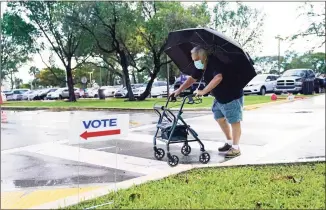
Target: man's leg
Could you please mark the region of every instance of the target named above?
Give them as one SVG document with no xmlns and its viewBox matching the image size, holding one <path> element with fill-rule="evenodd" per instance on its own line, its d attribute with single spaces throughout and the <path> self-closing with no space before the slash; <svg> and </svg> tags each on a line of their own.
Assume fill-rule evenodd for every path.
<svg viewBox="0 0 326 210">
<path fill-rule="evenodd" d="M 230 127 L 225 118 L 225 117 L 222 112 L 220 106 L 220 104 L 214 100 L 212 111 L 214 115 L 214 118 L 218 123 L 226 138 L 226 140 L 224 146 L 218 148 L 219 152 L 226 152 L 231 148 L 232 144 L 232 139 Z"/>
<path fill-rule="evenodd" d="M 233 145 L 237 145 L 235 146 L 238 147 L 240 139 L 241 133 L 241 125 L 240 121 L 232 124 L 231 123 L 232 131 L 233 141 Z M 236 149 L 238 149 L 237 147 Z"/>
<path fill-rule="evenodd" d="M 222 130 L 225 135 L 226 139 L 230 141 L 231 142 L 227 142 L 230 143 L 231 146 L 232 142 L 232 137 L 231 133 L 230 126 L 225 118 L 223 117 L 224 118 L 220 118 L 216 120 L 218 123 Z"/>
<path fill-rule="evenodd" d="M 231 149 L 227 152 L 226 157 L 235 157 L 240 155 L 241 154 L 239 146 L 239 144 L 241 133 L 241 123 L 242 119 L 243 103 L 243 97 L 240 97 L 242 98 L 233 101 L 227 104 L 223 107 L 225 111 L 226 120 L 230 123 L 232 128 L 233 144 Z"/>
</svg>

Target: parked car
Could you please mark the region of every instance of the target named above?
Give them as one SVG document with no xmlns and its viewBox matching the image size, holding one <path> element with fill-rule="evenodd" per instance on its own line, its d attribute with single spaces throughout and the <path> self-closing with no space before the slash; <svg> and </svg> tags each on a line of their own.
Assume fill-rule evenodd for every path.
<svg viewBox="0 0 326 210">
<path fill-rule="evenodd" d="M 169 88 L 169 94 L 173 93 L 174 89 L 174 85 L 170 85 Z M 162 97 L 167 97 L 167 90 L 163 91 L 163 93 Z"/>
<path fill-rule="evenodd" d="M 48 89 L 43 89 L 39 91 L 36 99 L 39 100 L 43 100 L 47 98 L 48 93 L 51 93 L 56 91 L 58 89 L 56 88 L 46 88 Z"/>
<path fill-rule="evenodd" d="M 23 95 L 23 100 L 34 100 L 36 99 L 39 92 L 39 90 L 32 90 L 25 92 Z"/>
<path fill-rule="evenodd" d="M 8 95 L 12 95 L 12 91 L 7 90 L 3 90 L 5 91 L 1 91 L 7 96 Z"/>
<path fill-rule="evenodd" d="M 60 88 L 53 92 L 47 94 L 47 98 L 50 99 L 60 99 L 60 100 L 62 99 L 69 98 L 69 92 L 67 87 L 63 88 Z M 78 98 L 80 97 L 79 89 L 78 88 L 74 88 L 74 92 L 77 99 Z"/>
<path fill-rule="evenodd" d="M 1 91 L 1 98 L 3 102 L 7 101 L 7 98 L 5 93 Z"/>
<path fill-rule="evenodd" d="M 4 90 L 6 91 L 2 91 L 2 94 L 3 92 L 6 97 L 6 100 L 9 101 L 14 100 L 12 99 L 13 93 L 12 91 Z"/>
<path fill-rule="evenodd" d="M 114 97 L 119 98 L 127 98 L 128 96 L 128 92 L 126 87 L 122 87 L 124 88 L 121 88 L 115 91 Z M 133 92 L 134 93 L 136 89 L 137 89 L 144 86 L 144 84 L 131 84 L 131 88 Z"/>
<path fill-rule="evenodd" d="M 192 85 L 191 86 L 180 93 L 180 97 L 183 97 L 187 95 L 193 94 L 196 89 L 202 90 L 204 89 L 206 85 L 204 81 L 200 82 L 199 80 Z M 182 75 L 178 78 L 177 78 L 173 86 L 174 86 L 174 90 L 177 90 L 186 80 L 189 76 Z M 207 94 L 203 96 L 207 96 L 210 94 Z M 199 89 L 198 87 L 199 85 Z"/>
<path fill-rule="evenodd" d="M 167 94 L 167 82 L 161 81 L 157 81 L 153 82 L 149 97 L 154 97 L 164 96 L 162 95 Z M 135 88 L 134 87 L 133 92 L 136 98 L 137 97 L 138 97 L 146 90 L 147 84 L 143 84 L 141 87 Z"/>
<path fill-rule="evenodd" d="M 85 91 L 85 95 L 84 93 L 85 98 L 97 98 L 98 96 L 98 89 L 100 88 L 96 87 L 92 87 L 94 88 L 87 88 Z"/>
<path fill-rule="evenodd" d="M 326 79 L 325 74 L 320 74 L 316 75 L 316 80 L 315 84 L 316 82 L 318 86 L 316 88 L 315 86 L 315 91 L 316 93 L 325 92 L 326 84 Z"/>
<path fill-rule="evenodd" d="M 277 78 L 279 77 L 278 75 L 270 74 L 258 74 L 245 86 L 244 90 L 244 94 L 253 94 L 266 95 L 264 94 L 269 93 L 273 92 L 276 85 Z"/>
<path fill-rule="evenodd" d="M 30 90 L 28 89 L 17 89 L 13 90 L 12 100 L 23 100 L 23 94 L 28 91 Z"/>
<path fill-rule="evenodd" d="M 302 93 L 302 86 L 304 81 L 314 81 L 314 85 L 316 89 L 316 84 L 318 81 L 316 82 L 315 73 L 310 69 L 291 69 L 284 72 L 281 77 L 277 79 L 277 83 L 275 88 L 274 90 L 275 94 L 290 93 L 296 94 L 298 93 Z"/>
<path fill-rule="evenodd" d="M 113 86 L 103 86 L 99 88 L 105 92 L 103 92 L 105 96 L 106 97 L 114 97 L 114 95 L 117 90 L 117 88 Z"/>
</svg>

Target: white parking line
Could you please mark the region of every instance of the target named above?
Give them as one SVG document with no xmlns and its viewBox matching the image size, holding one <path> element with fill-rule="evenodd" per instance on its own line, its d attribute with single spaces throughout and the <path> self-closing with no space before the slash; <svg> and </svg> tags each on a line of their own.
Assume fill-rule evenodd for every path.
<svg viewBox="0 0 326 210">
<path fill-rule="evenodd" d="M 96 148 L 96 150 L 108 149 L 115 148 L 115 146 L 110 146 L 108 147 Z"/>
<path fill-rule="evenodd" d="M 106 167 L 113 168 L 120 170 L 134 172 L 134 173 L 149 174 L 169 169 L 171 167 L 166 164 L 166 162 L 153 160 L 131 156 L 105 152 L 88 149 L 80 148 L 74 146 L 70 146 L 57 144 L 51 145 L 44 145 L 41 147 L 31 149 L 28 151 L 43 155 L 69 160 L 85 163 Z"/>
<path fill-rule="evenodd" d="M 64 144 L 69 142 L 69 140 L 58 140 L 60 141 L 50 142 L 44 143 L 31 145 L 22 147 L 12 148 L 14 149 L 1 150 L 1 155 L 9 154 L 24 151 L 35 151 L 33 150 L 41 148 L 45 146 L 50 146 L 56 144 Z"/>
</svg>

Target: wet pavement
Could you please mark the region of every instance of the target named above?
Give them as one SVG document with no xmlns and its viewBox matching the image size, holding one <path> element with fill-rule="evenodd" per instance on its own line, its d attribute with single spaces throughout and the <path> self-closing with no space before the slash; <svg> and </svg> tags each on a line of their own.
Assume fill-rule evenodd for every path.
<svg viewBox="0 0 326 210">
<path fill-rule="evenodd" d="M 156 113 L 130 113 L 130 133 L 127 137 L 100 142 L 91 142 L 86 144 L 76 145 L 69 142 L 72 130 L 73 123 L 77 119 L 122 113 L 118 112 L 96 111 L 98 112 L 82 111 L 52 112 L 46 111 L 30 111 L 14 112 L 6 111 L 9 123 L 1 123 L 1 193 L 20 190 L 36 191 L 38 189 L 46 189 L 94 185 L 99 186 L 108 185 L 127 180 L 169 170 L 166 155 L 161 162 L 154 158 L 153 143 L 153 135 L 157 118 Z M 263 160 L 279 160 L 321 157 L 325 157 L 325 96 L 312 97 L 314 98 L 279 105 L 275 105 L 245 112 L 240 146 L 244 160 L 248 157 L 254 157 Z M 218 154 L 217 148 L 224 144 L 225 137 L 213 119 L 210 112 L 185 112 L 184 117 L 191 127 L 196 130 L 210 155 L 212 164 L 226 161 L 222 155 Z M 182 143 L 170 146 L 171 154 L 179 156 L 180 164 L 198 164 L 200 152 L 198 143 L 189 143 L 193 150 L 189 156 L 183 156 L 180 150 Z M 158 142 L 158 146 L 166 151 L 165 143 Z"/>
<path fill-rule="evenodd" d="M 5 111 L 8 119 L 8 123 L 1 124 L 1 151 L 36 144 L 51 142 L 55 142 L 69 139 L 69 136 L 73 126 L 72 122 L 77 122 L 74 120 L 116 114 L 130 113 L 130 128 L 136 128 L 145 125 L 156 123 L 159 117 L 153 112 L 121 112 L 99 111 L 70 111 L 52 112 L 44 110 L 40 110 L 38 111 Z M 204 111 L 200 111 L 195 113 L 191 112 L 185 112 L 184 115 L 185 119 L 205 115 L 211 112 Z"/>
<path fill-rule="evenodd" d="M 44 110 L 37 111 L 6 111 L 8 123 L 1 123 L 1 189 L 5 191 L 26 188 L 72 186 L 79 184 L 99 184 L 117 182 L 141 176 L 144 175 L 141 173 L 131 172 L 124 170 L 118 170 L 114 162 L 112 168 L 79 162 L 80 157 L 76 156 L 74 161 L 28 151 L 36 146 L 54 143 L 63 144 L 68 144 L 72 129 L 72 121 L 76 122 L 76 118 L 84 118 L 111 115 L 115 113 L 129 113 L 127 112 L 91 111 L 70 111 L 52 112 Z M 132 155 L 142 154 L 140 157 L 153 159 L 152 147 L 151 143 L 141 145 L 132 142 L 121 145 L 120 142 L 116 148 L 116 140 L 96 143 L 83 145 L 87 148 L 99 151 Z M 156 123 L 158 119 L 157 115 L 153 112 L 131 112 L 130 115 L 130 128 L 135 128 L 150 124 Z M 184 112 L 185 119 L 192 117 L 202 116 L 210 112 L 201 111 L 196 113 Z M 129 150 L 125 150 L 125 146 L 130 147 Z M 72 145 L 77 147 L 79 145 Z"/>
</svg>

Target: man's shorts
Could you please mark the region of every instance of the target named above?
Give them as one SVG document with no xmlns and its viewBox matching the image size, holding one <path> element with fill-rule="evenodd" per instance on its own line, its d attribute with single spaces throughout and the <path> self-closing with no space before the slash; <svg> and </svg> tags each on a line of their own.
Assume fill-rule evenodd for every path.
<svg viewBox="0 0 326 210">
<path fill-rule="evenodd" d="M 214 119 L 216 120 L 222 118 L 226 118 L 227 122 L 231 124 L 242 121 L 243 109 L 244 97 L 242 96 L 241 98 L 237 99 L 225 104 L 222 104 L 216 101 L 216 99 L 214 100 L 212 108 L 212 111 L 214 115 Z"/>
</svg>

